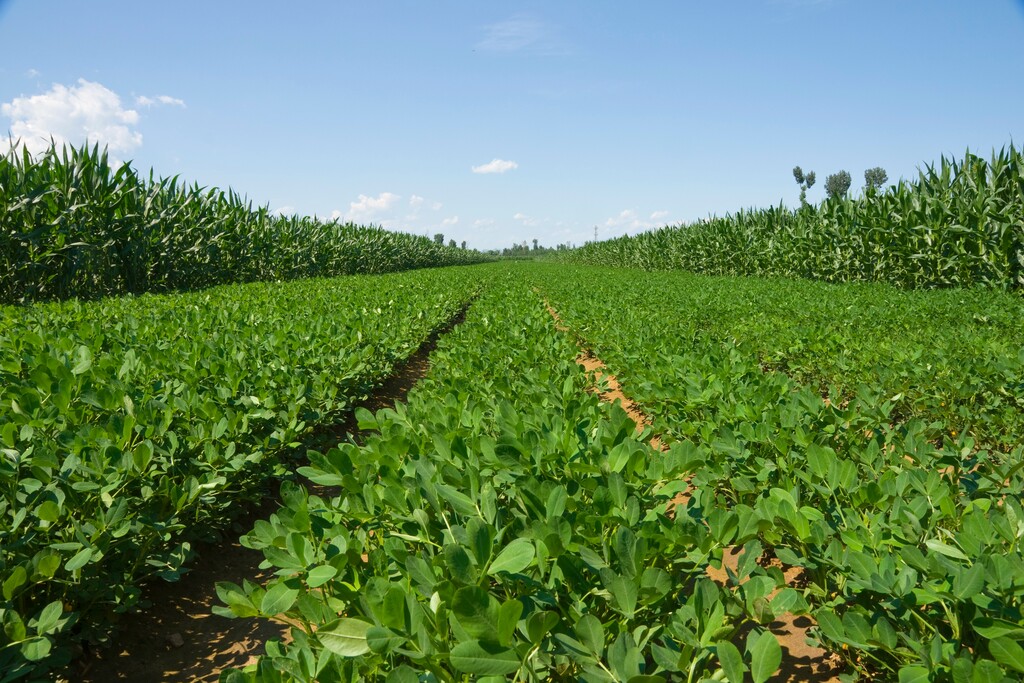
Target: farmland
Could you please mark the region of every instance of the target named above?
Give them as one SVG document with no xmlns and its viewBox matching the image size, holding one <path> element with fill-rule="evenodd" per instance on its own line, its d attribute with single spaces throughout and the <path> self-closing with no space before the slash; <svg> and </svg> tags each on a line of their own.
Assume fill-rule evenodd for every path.
<svg viewBox="0 0 1024 683">
<path fill-rule="evenodd" d="M 292 629 L 288 642 L 270 641 L 256 664 L 220 674 L 226 682 L 265 681 L 770 681 L 792 676 L 795 657 L 779 626 L 800 620 L 818 650 L 818 679 L 1003 682 L 1024 676 L 1024 506 L 1024 348 L 1021 343 L 1019 154 L 1013 147 L 990 161 L 943 162 L 914 183 L 794 211 L 775 209 L 583 247 L 554 261 L 477 264 L 482 254 L 384 230 L 270 215 L 233 194 L 138 177 L 129 165 L 114 167 L 94 148 L 3 159 L 2 250 L 0 329 L 0 682 L 75 673 L 73 656 L 110 644 L 117 615 L 146 608 L 143 591 L 187 576 L 197 544 L 230 533 L 232 521 L 272 491 L 279 505 L 241 537 L 274 576 L 266 582 L 226 576 L 217 583 L 216 618 L 274 620 Z M 372 412 L 357 406 L 428 338 L 459 321 L 436 342 L 428 371 L 403 400 Z M 603 390 L 609 374 L 644 413 L 640 424 Z M 602 375 L 583 367 L 583 357 L 604 362 Z"/>
<path fill-rule="evenodd" d="M 262 551 L 278 578 L 266 586 L 221 584 L 222 615 L 274 618 L 294 626 L 295 642 L 271 647 L 255 669 L 226 675 L 228 681 L 414 679 L 426 671 L 433 680 L 681 680 L 769 680 L 785 657 L 769 626 L 786 613 L 813 618 L 815 638 L 838 657 L 848 675 L 887 680 L 1008 680 L 1021 672 L 1021 530 L 1021 351 L 1013 330 L 1024 309 L 1019 297 L 982 290 L 922 293 L 877 286 L 844 288 L 820 284 L 522 264 L 497 276 L 460 326 L 438 346 L 430 375 L 396 409 L 358 415 L 363 437 L 311 458 L 300 474 L 335 493 L 314 495 L 298 485 L 285 488 L 283 509 L 245 536 L 245 545 Z M 655 421 L 641 432 L 619 406 L 604 403 L 587 388 L 596 382 L 578 363 L 578 340 L 598 354 Z M 943 339 L 949 316 L 966 314 L 972 322 Z M 724 586 L 706 575 L 731 555 Z M 653 432 L 669 443 L 665 454 L 650 448 Z M 560 332 L 546 305 L 551 304 L 568 330 Z M 783 568 L 798 568 L 798 581 L 787 580 Z"/>
</svg>

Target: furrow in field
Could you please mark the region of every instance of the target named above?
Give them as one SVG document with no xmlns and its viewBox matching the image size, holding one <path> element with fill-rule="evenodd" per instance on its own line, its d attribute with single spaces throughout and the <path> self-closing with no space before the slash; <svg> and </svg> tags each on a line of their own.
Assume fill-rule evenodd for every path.
<svg viewBox="0 0 1024 683">
<path fill-rule="evenodd" d="M 810 629 L 817 625 L 809 615 L 780 614 L 768 628 L 776 637 L 783 649 L 784 655 L 780 669 L 771 680 L 781 683 L 838 683 L 837 662 L 826 650 L 811 644 Z M 573 332 L 562 320 L 555 308 L 545 300 L 545 306 L 555 322 L 558 330 L 573 336 L 581 349 L 577 361 L 594 379 L 594 390 L 598 392 L 602 400 L 608 403 L 619 403 L 641 431 L 651 426 L 652 421 L 625 392 L 615 375 L 610 372 L 605 363 L 586 347 L 584 340 Z M 728 546 L 723 551 L 722 566 L 718 568 L 708 565 L 706 572 L 709 577 L 723 587 L 729 587 L 729 573 L 737 574 L 741 546 Z M 680 492 L 668 504 L 670 513 L 690 500 L 693 489 L 689 485 L 686 490 Z M 800 585 L 802 570 L 798 567 L 783 567 L 787 585 L 791 587 Z M 669 448 L 655 435 L 648 441 L 653 449 L 664 452 Z M 769 600 L 779 594 L 777 589 L 769 595 Z"/>
<path fill-rule="evenodd" d="M 74 679 L 87 683 L 122 681 L 177 683 L 194 682 L 213 683 L 225 669 L 244 667 L 256 662 L 270 639 L 289 643 L 291 638 L 288 626 L 281 622 L 255 618 L 229 619 L 213 614 L 212 608 L 219 603 L 216 588 L 218 582 L 266 584 L 274 577 L 274 570 L 261 568 L 262 554 L 244 546 L 231 534 L 220 543 L 202 548 L 192 570 L 177 583 L 153 582 L 146 587 L 146 599 L 153 604 L 146 611 L 126 616 L 120 626 L 120 633 L 113 648 L 91 654 L 78 662 Z M 358 437 L 355 409 L 376 411 L 403 401 L 411 388 L 426 375 L 430 367 L 430 355 L 443 335 L 447 334 L 464 320 L 471 300 L 446 322 L 436 327 L 414 352 L 396 364 L 392 373 L 382 382 L 340 422 L 320 427 L 304 441 L 304 445 L 318 449 L 330 447 L 342 440 Z M 250 529 L 257 520 L 267 518 L 281 505 L 276 497 L 267 497 L 260 505 L 236 523 L 235 529 Z M 311 485 L 311 489 L 320 495 L 329 494 L 328 488 Z"/>
</svg>

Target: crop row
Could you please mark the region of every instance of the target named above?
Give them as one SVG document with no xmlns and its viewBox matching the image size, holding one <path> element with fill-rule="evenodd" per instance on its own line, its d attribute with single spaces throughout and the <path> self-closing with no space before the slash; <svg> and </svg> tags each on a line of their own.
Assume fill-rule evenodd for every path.
<svg viewBox="0 0 1024 683">
<path fill-rule="evenodd" d="M 868 190 L 862 197 L 834 197 L 818 205 L 792 210 L 783 206 L 745 211 L 696 223 L 593 243 L 561 255 L 565 262 L 662 270 L 682 270 L 711 275 L 793 276 L 833 282 L 868 281 L 885 282 L 908 288 L 932 288 L 983 285 L 1000 289 L 1020 289 L 1024 284 L 1024 154 L 1012 145 L 986 160 L 969 152 L 960 160 L 942 158 L 938 166 L 927 166 L 915 180 L 902 181 L 884 191 Z"/>
<path fill-rule="evenodd" d="M 426 237 L 316 219 L 273 215 L 264 207 L 257 208 L 236 193 L 186 184 L 175 178 L 142 178 L 129 163 L 115 165 L 97 148 L 53 148 L 34 158 L 22 147 L 0 156 L 0 304 L 76 297 L 90 299 L 125 294 L 190 290 L 221 284 L 399 271 L 416 268 L 467 264 L 486 260 L 480 252 L 441 245 Z"/>
<path fill-rule="evenodd" d="M 139 600 L 141 581 L 157 577 L 173 581 L 182 573 L 192 541 L 226 525 L 240 502 L 257 497 L 260 484 L 288 468 L 288 454 L 314 426 L 336 420 L 435 328 L 453 316 L 474 293 L 486 275 L 478 269 L 453 268 L 380 276 L 225 286 L 196 293 L 0 308 L 0 623 L 0 680 L 13 680 L 33 669 L 66 662 L 72 642 L 103 640 L 107 626 Z"/>
<path fill-rule="evenodd" d="M 695 493 L 681 513 L 728 527 L 727 540 L 801 570 L 802 592 L 817 622 L 818 639 L 843 659 L 851 675 L 899 681 L 1009 681 L 1024 675 L 1024 584 L 1024 510 L 1019 499 L 1024 480 L 1024 447 L 1019 442 L 1024 406 L 1024 351 L 1014 330 L 1022 312 L 1016 296 L 978 291 L 915 293 L 884 287 L 829 286 L 806 282 L 701 277 L 677 273 L 646 274 L 621 270 L 534 268 L 533 279 L 570 327 L 590 344 L 651 416 L 671 444 L 669 457 L 688 473 Z"/>
<path fill-rule="evenodd" d="M 797 590 L 784 588 L 781 572 L 752 563 L 758 553 L 748 552 L 733 586 L 722 587 L 705 576 L 735 534 L 726 517 L 673 512 L 669 502 L 680 489 L 685 457 L 655 453 L 620 406 L 604 404 L 588 389 L 594 381 L 576 362 L 578 350 L 571 337 L 557 330 L 540 297 L 528 287 L 522 268 L 515 268 L 472 305 L 465 322 L 440 341 L 428 377 L 393 409 L 359 413 L 362 438 L 309 458 L 312 464 L 299 472 L 330 492 L 316 495 L 291 482 L 283 488 L 283 507 L 242 539 L 245 545 L 260 550 L 277 576 L 266 586 L 219 584 L 223 615 L 276 619 L 292 626 L 292 641 L 270 643 L 258 665 L 222 674 L 223 681 L 337 681 L 570 680 L 651 682 L 743 679 L 744 673 L 762 683 L 777 670 L 782 655 L 778 641 L 764 626 L 776 614 L 804 609 Z"/>
</svg>

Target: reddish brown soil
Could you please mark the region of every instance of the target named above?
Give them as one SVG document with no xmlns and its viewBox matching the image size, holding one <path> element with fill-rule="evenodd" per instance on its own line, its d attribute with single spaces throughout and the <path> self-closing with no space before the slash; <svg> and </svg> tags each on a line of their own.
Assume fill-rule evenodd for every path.
<svg viewBox="0 0 1024 683">
<path fill-rule="evenodd" d="M 230 619 L 212 614 L 211 607 L 220 604 L 215 591 L 216 582 L 228 581 L 241 585 L 244 580 L 260 583 L 269 580 L 273 573 L 258 569 L 264 555 L 240 545 L 231 534 L 223 543 L 199 548 L 199 556 L 188 573 L 176 583 L 153 582 L 144 587 L 145 597 L 153 605 L 143 612 L 125 615 L 118 625 L 118 635 L 113 647 L 83 656 L 64 680 L 97 683 L 116 681 L 179 683 L 217 681 L 222 670 L 247 666 L 263 653 L 265 643 L 272 639 L 288 640 L 287 626 L 263 619 Z M 404 400 L 408 392 L 426 373 L 430 366 L 429 357 L 439 338 L 464 320 L 468 304 L 444 326 L 434 331 L 415 353 L 394 368 L 392 375 L 359 406 L 374 411 Z M 319 430 L 310 438 L 317 446 L 329 446 L 357 432 L 354 414 L 350 414 L 345 421 Z M 268 517 L 278 506 L 276 499 L 267 499 L 264 504 L 241 519 L 236 526 L 244 533 L 251 529 L 256 519 Z M 309 486 L 318 493 L 322 496 L 322 487 Z"/>
<path fill-rule="evenodd" d="M 815 624 L 811 617 L 786 614 L 781 616 L 768 627 L 777 638 L 783 650 L 783 660 L 780 669 L 771 680 L 775 683 L 839 683 L 838 675 L 841 671 L 841 663 L 838 656 L 809 643 L 809 631 Z M 618 402 L 636 424 L 639 432 L 652 423 L 635 402 L 626 395 L 616 377 L 608 372 L 603 362 L 588 349 L 583 348 L 576 361 L 594 375 L 594 389 L 601 391 L 601 398 L 610 403 Z M 741 548 L 731 547 L 724 552 L 722 568 L 707 567 L 707 575 L 722 586 L 728 585 L 727 567 L 735 572 L 738 566 L 738 558 Z M 801 570 L 791 566 L 784 571 L 787 585 L 794 586 L 800 584 Z M 688 490 L 680 493 L 667 505 L 670 515 L 678 505 L 685 505 L 690 497 Z M 572 333 L 561 321 L 556 310 L 549 305 L 548 310 L 555 320 L 557 329 L 567 333 Z M 650 445 L 657 450 L 666 451 L 664 444 L 655 436 L 650 441 Z"/>
</svg>

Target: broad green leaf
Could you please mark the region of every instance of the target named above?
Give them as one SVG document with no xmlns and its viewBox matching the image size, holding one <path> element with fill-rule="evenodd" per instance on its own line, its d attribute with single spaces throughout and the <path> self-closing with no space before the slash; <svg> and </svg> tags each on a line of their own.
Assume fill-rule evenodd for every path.
<svg viewBox="0 0 1024 683">
<path fill-rule="evenodd" d="M 900 668 L 898 676 L 899 683 L 928 683 L 930 676 L 927 668 L 915 665 L 908 665 Z"/>
<path fill-rule="evenodd" d="M 36 626 L 37 633 L 41 635 L 49 634 L 56 626 L 63 612 L 63 603 L 59 600 L 50 603 L 43 609 L 38 619 Z"/>
<path fill-rule="evenodd" d="M 722 669 L 730 683 L 742 683 L 743 679 L 743 675 L 746 670 L 741 653 L 735 645 L 728 641 L 721 641 L 715 645 L 715 650 L 719 660 Z"/>
<path fill-rule="evenodd" d="M 599 619 L 590 614 L 586 614 L 576 623 L 575 630 L 578 640 L 584 645 L 594 654 L 600 658 L 604 652 L 604 628 Z"/>
<path fill-rule="evenodd" d="M 495 575 L 501 572 L 517 573 L 521 572 L 529 566 L 534 559 L 536 550 L 532 542 L 524 538 L 519 538 L 514 540 L 502 549 L 488 568 L 488 574 Z"/>
<path fill-rule="evenodd" d="M 341 618 L 319 628 L 316 632 L 317 639 L 329 650 L 337 655 L 345 657 L 355 657 L 365 654 L 370 650 L 367 640 L 367 633 L 373 625 L 364 621 L 352 618 Z"/>
<path fill-rule="evenodd" d="M 781 663 L 782 655 L 781 648 L 775 635 L 766 631 L 761 633 L 752 647 L 748 647 L 751 657 L 750 672 L 755 683 L 765 683 L 778 669 Z"/>
<path fill-rule="evenodd" d="M 92 559 L 93 553 L 93 548 L 84 548 L 65 563 L 65 571 L 75 571 L 85 566 Z"/>
<path fill-rule="evenodd" d="M 287 612 L 294 605 L 299 593 L 298 589 L 292 588 L 283 582 L 276 582 L 265 593 L 260 605 L 260 613 L 265 616 L 275 616 Z"/>
<path fill-rule="evenodd" d="M 306 582 L 309 587 L 314 588 L 321 586 L 335 577 L 337 572 L 336 568 L 330 565 L 321 565 L 310 571 L 307 576 Z"/>
<path fill-rule="evenodd" d="M 494 643 L 499 642 L 499 606 L 497 600 L 485 590 L 477 586 L 459 588 L 455 593 L 452 603 L 451 609 L 460 624 L 473 639 Z"/>
<path fill-rule="evenodd" d="M 461 643 L 452 648 L 449 658 L 452 665 L 455 669 L 463 673 L 478 675 L 505 675 L 510 674 L 518 670 L 521 664 L 521 660 L 514 650 L 494 644 L 488 644 L 473 640 Z"/>
<path fill-rule="evenodd" d="M 512 599 L 501 604 L 498 610 L 497 628 L 498 636 L 498 640 L 501 645 L 508 646 L 512 645 L 513 638 L 516 628 L 524 609 L 523 603 L 518 600 Z"/>
<path fill-rule="evenodd" d="M 995 661 L 1020 673 L 1024 673 L 1024 649 L 1017 642 L 1005 637 L 1001 637 L 989 641 L 988 648 Z"/>
<path fill-rule="evenodd" d="M 954 559 L 964 560 L 966 561 L 970 559 L 959 549 L 942 542 L 931 538 L 924 543 L 930 550 Z"/>
</svg>

